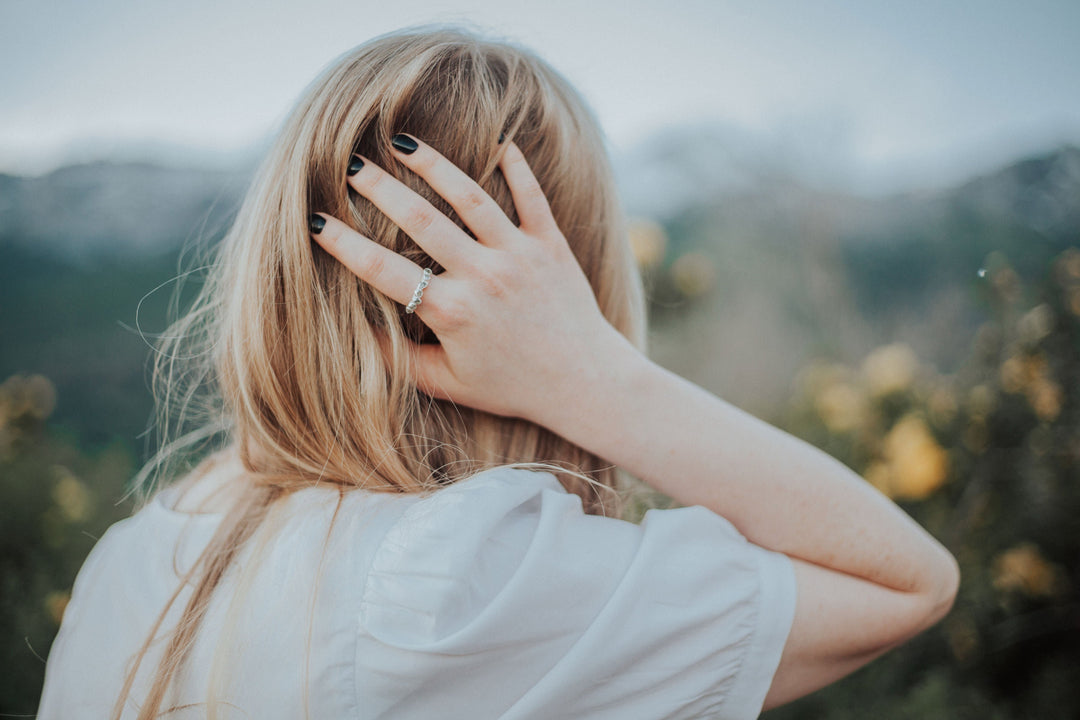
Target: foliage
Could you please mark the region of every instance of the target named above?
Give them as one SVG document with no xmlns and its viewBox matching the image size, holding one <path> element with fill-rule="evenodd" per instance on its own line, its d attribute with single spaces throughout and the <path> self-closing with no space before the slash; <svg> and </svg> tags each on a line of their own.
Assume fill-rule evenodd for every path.
<svg viewBox="0 0 1080 720">
<path fill-rule="evenodd" d="M 1002 254 L 987 259 L 981 290 L 996 319 L 980 327 L 968 362 L 953 376 L 943 376 L 920 362 L 906 345 L 892 345 L 873 351 L 857 369 L 838 364 L 815 364 L 802 373 L 786 422 L 788 428 L 843 460 L 894 499 L 953 551 L 961 564 L 963 583 L 952 613 L 934 629 L 842 682 L 768 715 L 769 719 L 811 718 L 1066 718 L 1080 715 L 1080 352 L 1080 251 L 1071 248 L 1052 260 L 1046 279 L 1029 292 Z"/>
<path fill-rule="evenodd" d="M 92 546 L 109 525 L 130 513 L 131 504 L 119 501 L 134 464 L 128 448 L 116 443 L 89 452 L 79 449 L 75 442 L 45 425 L 57 399 L 51 382 L 39 374 L 27 377 L 15 375 L 0 385 L 0 669 L 0 714 L 30 716 L 36 708 L 44 675 L 44 662 L 66 606 L 75 575 Z"/>
<path fill-rule="evenodd" d="M 177 255 L 130 256 L 122 262 L 103 260 L 96 264 L 72 264 L 52 256 L 47 248 L 29 249 L 14 245 L 5 246 L 0 238 L 0 333 L 0 380 L 16 373 L 41 373 L 57 388 L 58 403 L 48 422 L 72 430 L 82 442 L 107 443 L 117 436 L 132 440 L 147 427 L 153 406 L 145 370 L 151 345 L 165 328 L 169 302 L 176 285 L 169 281 L 177 275 Z"/>
</svg>

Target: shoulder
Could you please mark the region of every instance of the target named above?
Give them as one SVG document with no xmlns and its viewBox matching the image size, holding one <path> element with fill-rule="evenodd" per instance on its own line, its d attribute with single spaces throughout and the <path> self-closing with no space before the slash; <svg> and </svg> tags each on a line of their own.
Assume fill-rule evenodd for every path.
<svg viewBox="0 0 1080 720">
<path fill-rule="evenodd" d="M 427 642 L 446 637 L 476 616 L 489 599 L 510 581 L 532 549 L 535 553 L 538 535 L 544 535 L 540 524 L 554 516 L 584 517 L 578 497 L 567 493 L 553 475 L 507 467 L 487 471 L 438 491 L 411 504 L 383 538 L 371 564 L 365 584 L 361 618 L 373 632 L 391 637 L 395 643 Z M 416 614 L 400 612 L 402 607 L 416 609 Z"/>
<path fill-rule="evenodd" d="M 794 582 L 787 559 L 748 543 L 728 521 L 701 507 L 650 511 L 641 524 L 584 514 L 579 498 L 565 491 L 551 474 L 499 468 L 413 503 L 385 537 L 370 568 L 360 609 L 360 636 L 357 648 L 357 683 L 376 695 L 385 691 L 388 661 L 423 687 L 453 676 L 455 688 L 442 694 L 410 691 L 407 701 L 395 696 L 394 702 L 417 708 L 416 717 L 446 714 L 453 698 L 471 702 L 482 696 L 494 715 L 549 716 L 756 717 L 782 648 L 794 609 Z"/>
<path fill-rule="evenodd" d="M 511 598 L 527 607 L 544 604 L 550 609 L 576 597 L 579 607 L 611 597 L 613 593 L 651 592 L 672 581 L 687 587 L 710 583 L 723 570 L 754 570 L 761 559 L 728 521 L 701 507 L 649 511 L 640 525 L 617 519 L 585 514 L 579 497 L 566 491 L 552 474 L 509 467 L 488 471 L 413 502 L 384 536 L 368 569 L 362 604 L 362 623 L 372 632 L 396 643 L 438 646 L 466 627 L 479 627 L 508 610 L 505 604 Z"/>
<path fill-rule="evenodd" d="M 455 510 L 483 515 L 514 507 L 549 493 L 569 499 L 577 496 L 571 496 L 551 473 L 538 471 L 512 466 L 501 466 L 484 471 L 425 496 L 410 512 L 420 514 L 429 512 Z"/>
<path fill-rule="evenodd" d="M 552 474 L 507 466 L 492 469 L 418 499 L 408 507 L 386 537 L 380 557 L 384 565 L 413 558 L 436 556 L 447 567 L 460 569 L 480 554 L 489 554 L 495 549 L 513 548 L 520 553 L 532 542 L 542 523 L 560 520 L 566 522 L 589 518 L 583 511 L 580 498 L 566 491 Z"/>
</svg>

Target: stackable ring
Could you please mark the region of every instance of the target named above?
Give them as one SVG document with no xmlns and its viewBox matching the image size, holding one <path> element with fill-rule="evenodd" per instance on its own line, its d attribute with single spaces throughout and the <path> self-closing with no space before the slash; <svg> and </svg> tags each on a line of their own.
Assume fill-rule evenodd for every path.
<svg viewBox="0 0 1080 720">
<path fill-rule="evenodd" d="M 416 309 L 422 302 L 423 290 L 428 287 L 432 274 L 431 268 L 425 268 L 420 281 L 414 291 L 412 298 L 405 308 L 405 311 L 408 315 L 414 313 Z"/>
</svg>

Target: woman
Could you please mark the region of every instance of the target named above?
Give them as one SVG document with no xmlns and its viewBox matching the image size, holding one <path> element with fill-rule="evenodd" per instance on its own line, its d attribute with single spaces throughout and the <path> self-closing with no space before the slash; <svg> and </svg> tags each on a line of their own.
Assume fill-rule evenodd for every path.
<svg viewBox="0 0 1080 720">
<path fill-rule="evenodd" d="M 335 62 L 305 93 L 258 173 L 200 298 L 158 354 L 163 402 L 180 406 L 179 424 L 214 391 L 202 428 L 165 445 L 154 472 L 167 477 L 178 447 L 220 433 L 226 446 L 105 535 L 83 566 L 48 664 L 40 717 L 508 718 L 749 718 L 842 677 L 936 622 L 950 608 L 959 578 L 953 557 L 900 510 L 833 459 L 655 366 L 641 353 L 642 307 L 599 131 L 576 93 L 546 65 L 525 51 L 451 30 L 407 32 L 374 40 Z M 615 465 L 689 507 L 650 512 L 639 526 L 616 519 Z"/>
</svg>

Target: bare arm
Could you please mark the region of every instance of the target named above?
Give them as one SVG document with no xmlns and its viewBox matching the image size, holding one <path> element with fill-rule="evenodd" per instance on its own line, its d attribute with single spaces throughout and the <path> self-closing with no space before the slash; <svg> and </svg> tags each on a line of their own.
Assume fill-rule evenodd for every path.
<svg viewBox="0 0 1080 720">
<path fill-rule="evenodd" d="M 543 420 L 544 424 L 638 475 L 641 479 L 684 504 L 701 504 L 728 518 L 750 541 L 794 558 L 799 597 L 794 624 L 765 708 L 795 699 L 849 673 L 936 622 L 950 608 L 959 580 L 955 560 L 941 545 L 883 495 L 837 461 L 813 447 L 745 413 L 625 349 L 607 354 L 625 364 L 607 364 L 591 375 L 583 369 L 580 386 L 568 387 L 569 397 L 585 398 L 589 401 L 555 403 L 556 414 Z"/>
<path fill-rule="evenodd" d="M 348 181 L 357 192 L 369 198 L 448 271 L 433 279 L 417 312 L 439 338 L 441 344 L 416 348 L 416 383 L 429 394 L 499 414 L 528 418 L 622 467 L 684 504 L 700 504 L 726 517 L 751 541 L 794 558 L 799 597 L 793 627 L 766 703 L 767 708 L 804 695 L 848 673 L 937 621 L 950 606 L 959 580 L 956 564 L 948 552 L 890 501 L 830 457 L 653 364 L 606 322 L 519 149 L 509 143 L 499 164 L 513 193 L 521 225 L 515 227 L 472 180 L 422 142 L 415 151 L 397 155 L 450 203 L 479 238 L 476 243 L 423 200 L 375 166 L 366 165 Z M 408 303 L 421 273 L 415 264 L 359 236 L 343 223 L 320 215 L 325 224 L 313 237 L 357 274 L 400 303 Z"/>
</svg>

